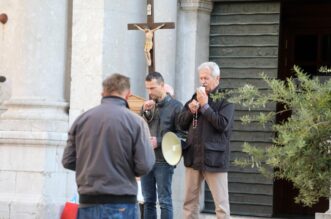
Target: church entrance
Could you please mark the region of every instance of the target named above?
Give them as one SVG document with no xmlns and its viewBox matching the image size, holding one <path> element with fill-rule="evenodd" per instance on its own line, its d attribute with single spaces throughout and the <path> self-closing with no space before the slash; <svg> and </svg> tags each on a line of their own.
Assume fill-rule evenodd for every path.
<svg viewBox="0 0 331 219">
<path fill-rule="evenodd" d="M 309 1 L 305 0 L 294 1 L 284 0 L 281 5 L 281 13 L 279 59 L 279 71 L 278 78 L 283 79 L 294 76 L 292 71 L 293 65 L 298 65 L 307 73 L 312 77 L 322 77 L 318 70 L 322 66 L 331 67 L 331 4 L 329 1 L 313 0 Z M 310 208 L 294 203 L 294 198 L 298 192 L 293 187 L 291 183 L 283 180 L 277 180 L 274 184 L 274 216 L 296 216 L 300 215 L 300 218 L 314 218 L 314 212 L 326 212 L 328 208 L 328 199 L 321 199 L 317 204 Z M 284 119 L 284 117 L 279 119 Z"/>
</svg>

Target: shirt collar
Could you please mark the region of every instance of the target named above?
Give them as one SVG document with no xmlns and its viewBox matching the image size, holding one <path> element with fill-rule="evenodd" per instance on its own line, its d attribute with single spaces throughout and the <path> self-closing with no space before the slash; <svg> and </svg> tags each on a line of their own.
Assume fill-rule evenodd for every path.
<svg viewBox="0 0 331 219">
<path fill-rule="evenodd" d="M 106 96 L 102 98 L 101 103 L 104 103 L 112 101 L 113 102 L 116 104 L 124 106 L 129 109 L 129 107 L 128 103 L 124 98 L 117 96 Z"/>
<path fill-rule="evenodd" d="M 157 102 L 157 105 L 160 107 L 164 106 L 164 104 L 171 100 L 171 97 L 168 95 L 166 95 L 161 101 Z"/>
</svg>

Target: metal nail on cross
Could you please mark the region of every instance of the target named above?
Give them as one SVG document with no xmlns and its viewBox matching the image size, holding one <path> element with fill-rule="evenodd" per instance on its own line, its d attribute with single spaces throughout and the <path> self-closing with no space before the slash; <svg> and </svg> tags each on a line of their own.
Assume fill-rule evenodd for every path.
<svg viewBox="0 0 331 219">
<path fill-rule="evenodd" d="M 155 71 L 155 63 L 154 42 L 154 33 L 156 30 L 163 29 L 173 29 L 175 28 L 175 24 L 176 23 L 172 22 L 154 23 L 154 0 L 147 0 L 147 23 L 128 24 L 128 29 L 131 30 L 140 30 L 144 32 L 145 34 L 145 43 L 144 50 L 146 61 L 148 65 L 148 72 L 150 73 Z"/>
</svg>

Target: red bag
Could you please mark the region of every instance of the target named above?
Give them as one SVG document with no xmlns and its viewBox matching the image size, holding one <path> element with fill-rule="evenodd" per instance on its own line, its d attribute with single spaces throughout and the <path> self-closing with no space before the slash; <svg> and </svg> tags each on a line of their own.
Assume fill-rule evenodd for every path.
<svg viewBox="0 0 331 219">
<path fill-rule="evenodd" d="M 67 202 L 66 201 L 61 217 L 61 219 L 75 219 L 77 218 L 78 208 L 79 205 L 75 203 Z"/>
</svg>

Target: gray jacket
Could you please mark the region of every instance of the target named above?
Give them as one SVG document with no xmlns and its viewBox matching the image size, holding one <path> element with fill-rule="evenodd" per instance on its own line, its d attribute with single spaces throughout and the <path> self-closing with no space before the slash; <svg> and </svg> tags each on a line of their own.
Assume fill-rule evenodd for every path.
<svg viewBox="0 0 331 219">
<path fill-rule="evenodd" d="M 188 104 L 197 97 L 194 95 L 191 100 L 187 102 L 179 116 L 179 124 L 183 130 L 188 130 L 187 143 L 186 147 L 183 149 L 184 163 L 185 166 L 200 170 L 212 172 L 227 172 L 229 168 L 229 162 L 230 148 L 229 150 L 230 139 L 232 131 L 234 119 L 234 105 L 225 99 L 221 99 L 214 100 L 211 96 L 222 91 L 218 87 L 209 94 L 208 107 L 202 112 L 198 112 L 198 123 L 196 128 L 192 128 L 193 114 L 189 111 Z"/>
<path fill-rule="evenodd" d="M 80 203 L 108 203 L 113 201 L 115 196 L 119 196 L 121 201 L 128 202 L 120 198 L 123 196 L 135 197 L 137 193 L 137 188 L 136 177 L 147 174 L 152 168 L 155 162 L 155 156 L 149 141 L 150 136 L 148 127 L 145 121 L 127 108 L 127 102 L 121 98 L 112 96 L 110 97 L 104 97 L 100 105 L 84 113 L 77 118 L 70 129 L 66 148 L 65 148 L 62 162 L 64 167 L 76 171 L 76 180 L 80 197 L 84 201 Z"/>
</svg>

